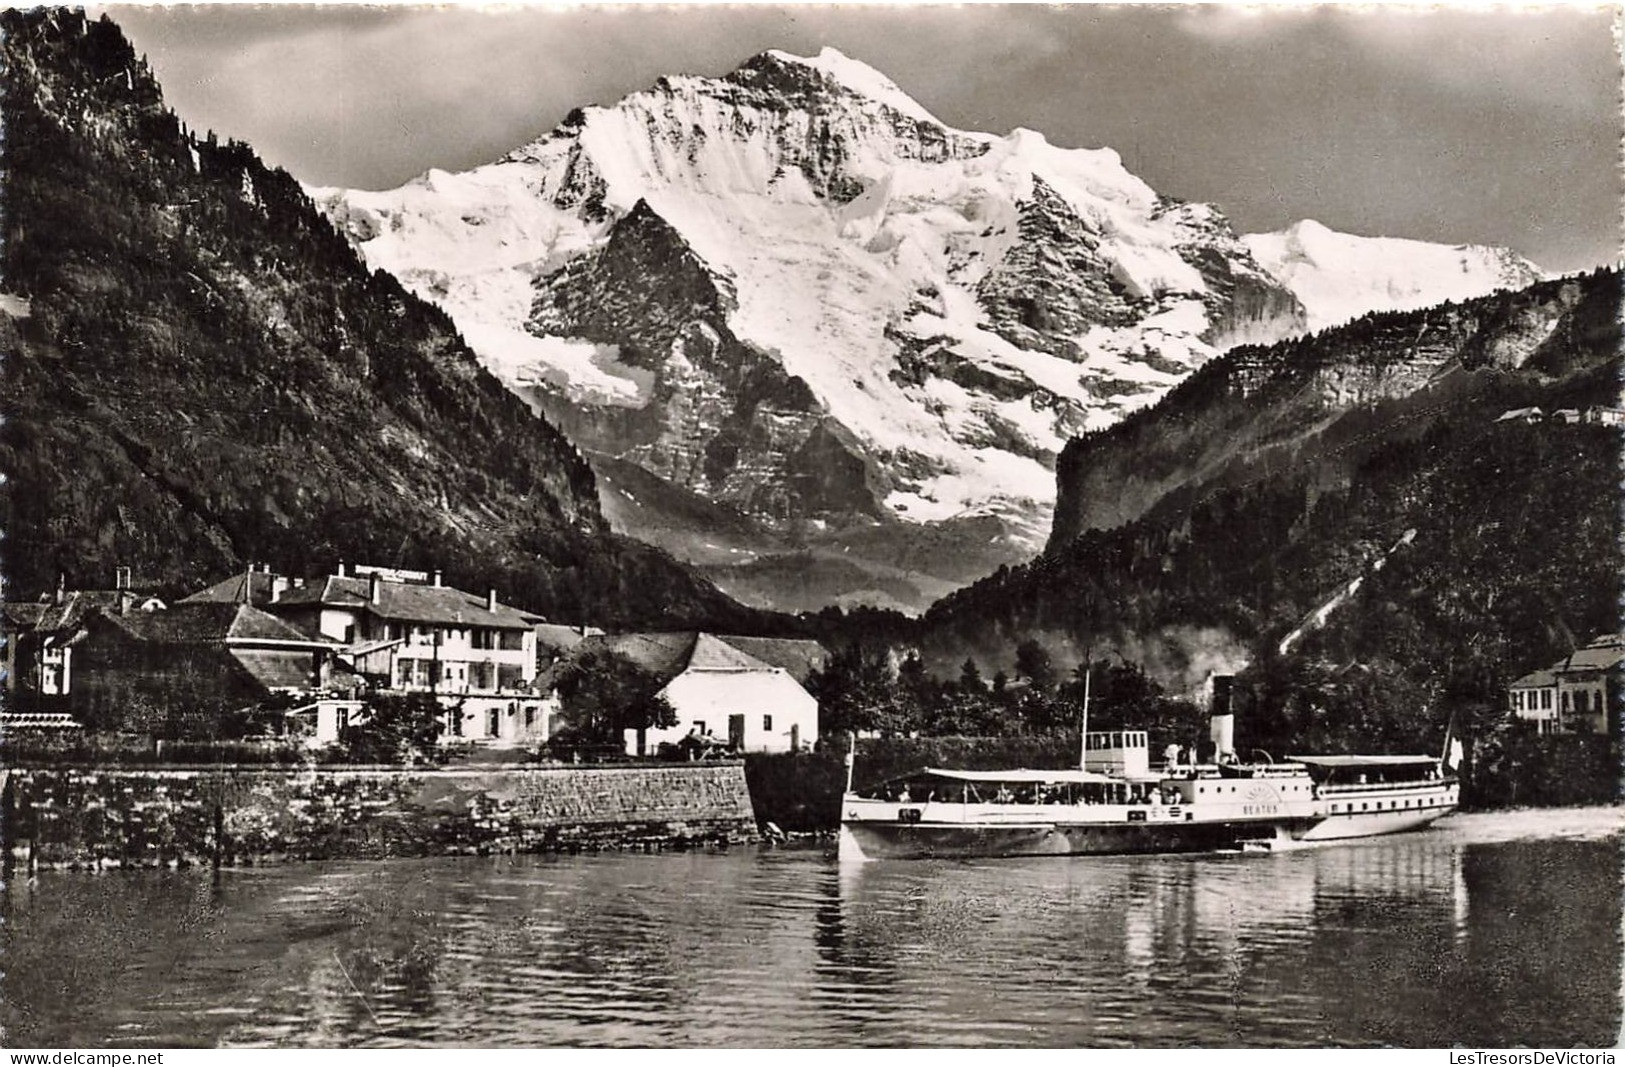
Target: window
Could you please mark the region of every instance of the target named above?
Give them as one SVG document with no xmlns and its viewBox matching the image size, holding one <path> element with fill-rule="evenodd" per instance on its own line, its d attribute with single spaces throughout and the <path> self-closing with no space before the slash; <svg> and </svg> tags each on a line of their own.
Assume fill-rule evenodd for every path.
<svg viewBox="0 0 1625 1067">
<path fill-rule="evenodd" d="M 416 661 L 410 659 L 402 658 L 397 661 L 397 671 L 396 682 L 399 687 L 406 687 L 411 685 Z"/>
<path fill-rule="evenodd" d="M 526 706 L 524 714 L 524 724 L 527 729 L 533 728 L 535 723 L 536 710 L 534 706 Z"/>
<path fill-rule="evenodd" d="M 497 666 L 497 684 L 499 689 L 508 690 L 520 688 L 524 683 L 523 670 L 520 666 L 503 664 Z"/>
<path fill-rule="evenodd" d="M 493 630 L 480 628 L 474 628 L 471 633 L 471 644 L 473 648 L 483 650 L 493 650 L 497 647 L 496 642 L 497 632 Z"/>
<path fill-rule="evenodd" d="M 486 736 L 493 738 L 499 736 L 500 722 L 499 711 L 494 708 L 488 710 L 486 716 Z"/>
<path fill-rule="evenodd" d="M 773 728 L 773 722 L 771 714 L 764 714 L 763 719 L 763 731 L 771 731 Z"/>
<path fill-rule="evenodd" d="M 523 649 L 524 631 L 505 630 L 500 632 L 499 639 L 499 646 L 501 650 L 512 651 L 519 651 Z"/>
<path fill-rule="evenodd" d="M 1541 705 L 1544 710 L 1551 710 L 1552 706 L 1552 691 L 1548 689 L 1541 691 L 1540 695 L 1541 699 Z"/>
</svg>

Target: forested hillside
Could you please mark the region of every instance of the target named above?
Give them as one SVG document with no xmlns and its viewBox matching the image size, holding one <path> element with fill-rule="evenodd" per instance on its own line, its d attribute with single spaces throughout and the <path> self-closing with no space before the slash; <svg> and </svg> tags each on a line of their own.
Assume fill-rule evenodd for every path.
<svg viewBox="0 0 1625 1067">
<path fill-rule="evenodd" d="M 0 320 L 6 379 L 0 459 L 7 477 L 4 562 L 12 596 L 30 596 L 66 576 L 71 585 L 106 585 L 118 564 L 133 566 L 137 582 L 179 592 L 260 560 L 300 574 L 344 560 L 445 569 L 448 580 L 472 587 L 498 586 L 517 603 L 571 621 L 750 625 L 754 616 L 649 547 L 610 535 L 600 515 L 592 473 L 569 442 L 481 368 L 444 313 L 410 295 L 391 276 L 366 270 L 288 174 L 265 166 L 247 145 L 194 134 L 167 108 L 149 71 L 113 23 L 62 10 L 4 13 L 4 166 Z"/>
<path fill-rule="evenodd" d="M 1213 671 L 1245 670 L 1246 737 L 1269 748 L 1435 748 L 1453 711 L 1487 729 L 1504 720 L 1506 682 L 1619 625 L 1620 588 L 1620 429 L 1592 422 L 1499 420 L 1509 408 L 1586 411 L 1620 403 L 1619 274 L 1600 272 L 1463 305 L 1368 319 L 1297 343 L 1234 352 L 1199 373 L 1156 408 L 1069 448 L 1062 487 L 1077 531 L 1060 529 L 1047 554 L 943 599 L 917 624 L 875 614 L 824 620 L 865 642 L 914 645 L 939 676 L 950 676 L 970 654 L 986 673 L 1011 669 L 1018 644 L 1037 639 L 1064 665 L 1092 652 L 1137 662 L 1174 693 Z M 1362 576 L 1360 587 L 1281 653 L 1280 645 L 1319 608 Z"/>
</svg>

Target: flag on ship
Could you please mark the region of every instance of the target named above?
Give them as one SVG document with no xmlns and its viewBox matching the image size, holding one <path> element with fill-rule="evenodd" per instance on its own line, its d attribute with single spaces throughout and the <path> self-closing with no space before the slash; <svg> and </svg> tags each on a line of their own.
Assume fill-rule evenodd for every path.
<svg viewBox="0 0 1625 1067">
<path fill-rule="evenodd" d="M 1447 727 L 1447 732 L 1442 761 L 1446 773 L 1453 772 L 1460 766 L 1464 759 L 1464 748 L 1461 740 L 1456 731 L 1456 720 L 1453 714 Z"/>
</svg>

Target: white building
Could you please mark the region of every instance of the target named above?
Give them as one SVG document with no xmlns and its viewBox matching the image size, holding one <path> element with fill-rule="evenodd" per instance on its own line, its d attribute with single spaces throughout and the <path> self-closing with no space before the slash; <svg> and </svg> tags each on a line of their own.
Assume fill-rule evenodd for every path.
<svg viewBox="0 0 1625 1067">
<path fill-rule="evenodd" d="M 1557 684 L 1556 676 L 1552 670 L 1536 670 L 1514 681 L 1508 688 L 1510 710 L 1518 719 L 1535 723 L 1540 733 L 1548 733 L 1556 729 L 1558 723 Z"/>
<path fill-rule="evenodd" d="M 439 574 L 360 566 L 351 574 L 341 565 L 337 574 L 308 580 L 292 579 L 255 570 L 208 588 L 188 599 L 249 598 L 308 634 L 325 636 L 344 644 L 343 657 L 379 691 L 398 694 L 429 693 L 448 711 L 446 742 L 467 741 L 496 747 L 530 745 L 547 740 L 550 714 L 558 709 L 556 699 L 536 687 L 536 616 L 500 603 L 494 589 L 481 596 L 444 585 Z"/>
<path fill-rule="evenodd" d="M 1520 678 L 1509 686 L 1509 704 L 1514 716 L 1535 723 L 1541 733 L 1560 731 L 1602 733 L 1612 728 L 1611 706 L 1620 700 L 1622 674 L 1625 670 L 1625 634 L 1607 634 L 1599 637 L 1547 669 L 1533 672 Z"/>
<path fill-rule="evenodd" d="M 580 646 L 581 650 L 606 649 L 622 654 L 665 682 L 661 691 L 677 713 L 676 726 L 645 732 L 641 740 L 637 731 L 626 730 L 625 743 L 628 754 L 653 753 L 663 744 L 677 744 L 687 737 L 705 738 L 741 752 L 785 752 L 811 749 L 818 737 L 818 703 L 803 685 L 810 673 L 824 664 L 825 650 L 814 641 L 732 637 L 690 631 L 674 633 L 640 633 L 587 638 Z"/>
</svg>

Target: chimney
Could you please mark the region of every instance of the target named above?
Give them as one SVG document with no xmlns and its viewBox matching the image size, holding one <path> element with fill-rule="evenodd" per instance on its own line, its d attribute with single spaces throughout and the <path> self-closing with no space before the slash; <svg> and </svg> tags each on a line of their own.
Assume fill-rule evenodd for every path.
<svg viewBox="0 0 1625 1067">
<path fill-rule="evenodd" d="M 119 589 L 118 606 L 118 611 L 121 616 L 128 615 L 134 599 L 133 594 L 126 588 Z"/>
<path fill-rule="evenodd" d="M 337 564 L 336 571 L 336 576 L 339 578 L 343 578 L 347 577 L 346 568 L 346 564 L 341 561 Z"/>
<path fill-rule="evenodd" d="M 1233 675 L 1214 675 L 1212 679 L 1213 693 L 1210 715 L 1210 739 L 1215 749 L 1215 759 L 1220 761 L 1234 757 L 1234 717 L 1233 700 L 1235 679 Z"/>
<path fill-rule="evenodd" d="M 486 611 L 494 613 L 497 609 L 497 594 L 495 589 L 491 587 L 488 591 L 486 602 Z"/>
<path fill-rule="evenodd" d="M 443 571 L 439 569 L 435 569 L 432 573 L 432 587 L 439 588 L 443 586 Z"/>
<path fill-rule="evenodd" d="M 378 574 L 374 573 L 369 576 L 369 599 L 372 604 L 379 604 L 381 600 L 382 579 Z"/>
<path fill-rule="evenodd" d="M 129 590 L 132 584 L 131 579 L 131 568 L 127 566 L 118 566 L 115 570 L 115 590 Z"/>
<path fill-rule="evenodd" d="M 279 575 L 273 577 L 271 584 L 270 597 L 270 601 L 273 603 L 279 602 L 281 596 L 289 587 L 289 580 L 285 577 Z"/>
<path fill-rule="evenodd" d="M 59 605 L 64 604 L 66 597 L 66 588 L 65 573 L 59 573 L 59 581 L 55 593 L 55 603 Z"/>
</svg>

